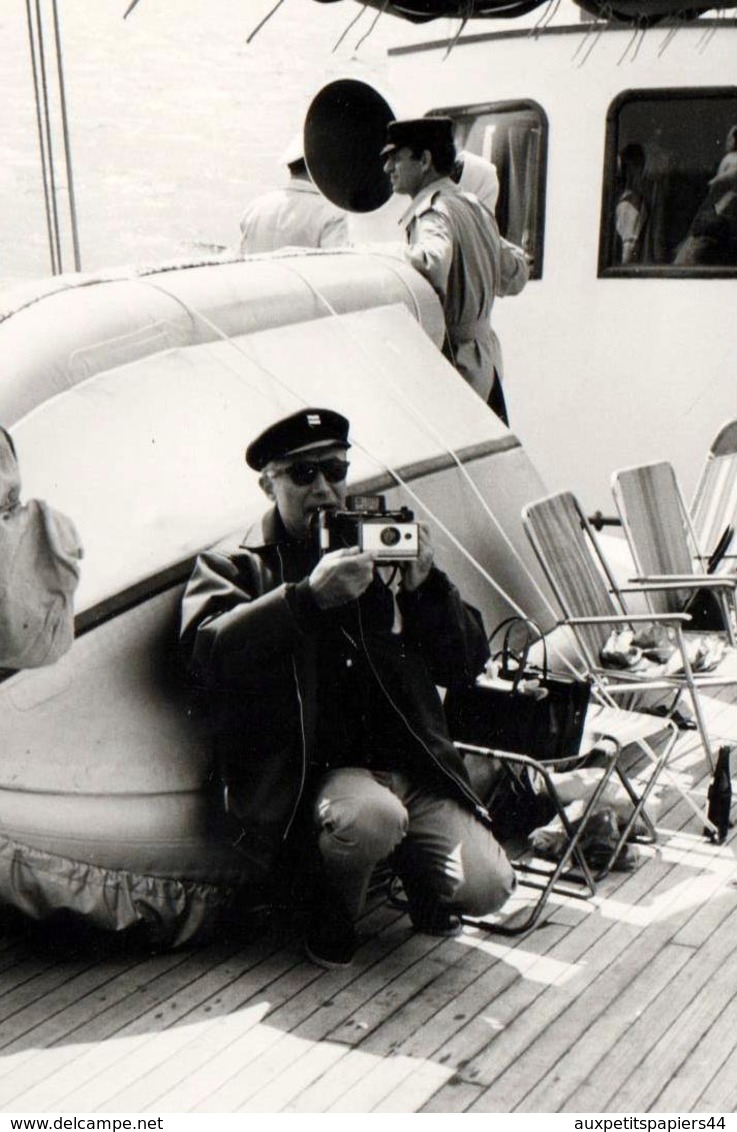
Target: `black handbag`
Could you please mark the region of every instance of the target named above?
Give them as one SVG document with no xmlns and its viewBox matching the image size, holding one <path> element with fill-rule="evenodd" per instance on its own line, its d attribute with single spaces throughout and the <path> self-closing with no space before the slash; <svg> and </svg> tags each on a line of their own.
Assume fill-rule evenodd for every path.
<svg viewBox="0 0 737 1132">
<path fill-rule="evenodd" d="M 454 740 L 492 749 L 527 755 L 539 761 L 549 763 L 579 755 L 591 685 L 585 680 L 549 673 L 547 651 L 543 635 L 533 621 L 513 616 L 502 622 L 490 636 L 490 645 L 504 629 L 502 648 L 493 658 L 499 661 L 499 682 L 492 684 L 478 683 L 449 689 L 445 701 L 446 714 L 451 735 Z M 528 660 L 530 649 L 536 639 L 543 639 L 543 667 L 533 667 Z M 523 682 L 536 681 L 537 692 L 530 693 L 521 687 Z"/>
<path fill-rule="evenodd" d="M 707 588 L 702 588 L 695 591 L 687 601 L 682 611 L 691 615 L 691 622 L 685 627 L 692 630 L 724 632 L 725 628 L 724 610 L 715 591 Z M 713 575 L 728 551 L 734 533 L 733 526 L 727 526 L 719 540 L 707 563 L 707 575 Z"/>
</svg>

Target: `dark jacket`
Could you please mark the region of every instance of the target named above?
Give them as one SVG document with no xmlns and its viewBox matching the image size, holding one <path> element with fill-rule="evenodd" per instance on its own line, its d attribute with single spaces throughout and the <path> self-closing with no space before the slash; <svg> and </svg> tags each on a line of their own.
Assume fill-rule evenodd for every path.
<svg viewBox="0 0 737 1132">
<path fill-rule="evenodd" d="M 317 653 L 323 613 L 313 601 L 307 582 L 313 552 L 288 537 L 277 513 L 271 509 L 235 550 L 214 550 L 199 556 L 183 598 L 181 640 L 191 679 L 207 709 L 214 742 L 217 769 L 225 788 L 227 809 L 241 830 L 239 848 L 251 858 L 255 874 L 266 875 L 273 865 L 314 776 L 318 678 Z M 443 789 L 460 800 L 486 821 L 489 815 L 472 790 L 462 761 L 450 742 L 437 686 L 474 679 L 489 655 L 480 615 L 462 602 L 458 592 L 443 573 L 435 568 L 416 592 L 399 595 L 404 637 L 412 647 L 413 664 L 408 669 L 407 687 L 398 691 L 413 729 L 422 735 L 432 773 Z"/>
</svg>

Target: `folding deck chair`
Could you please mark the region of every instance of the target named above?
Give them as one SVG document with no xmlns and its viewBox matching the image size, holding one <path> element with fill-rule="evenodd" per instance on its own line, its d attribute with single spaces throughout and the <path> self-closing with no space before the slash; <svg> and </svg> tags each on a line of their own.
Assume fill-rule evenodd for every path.
<svg viewBox="0 0 737 1132">
<path fill-rule="evenodd" d="M 537 890 L 537 897 L 523 917 L 523 909 L 518 909 L 502 918 L 489 919 L 464 916 L 463 921 L 493 934 L 515 936 L 527 933 L 537 926 L 551 896 L 555 893 L 584 900 L 596 894 L 597 884 L 608 872 L 616 858 L 625 845 L 636 822 L 640 822 L 647 832 L 637 837 L 640 842 L 655 842 L 656 834 L 644 807 L 658 774 L 654 773 L 645 790 L 639 795 L 621 767 L 622 741 L 604 730 L 612 720 L 612 712 L 596 707 L 587 723 L 579 754 L 548 764 L 532 756 L 490 749 L 483 745 L 483 733 L 476 731 L 473 736 L 476 742 L 456 738 L 455 744 L 461 754 L 492 757 L 508 770 L 538 775 L 564 832 L 565 841 L 555 860 L 547 863 L 528 851 L 511 859 L 519 884 Z M 630 799 L 632 811 L 603 867 L 592 870 L 583 851 L 585 838 L 608 783 L 616 772 Z M 564 802 L 559 795 L 555 779 L 556 773 L 581 767 L 594 750 L 598 750 L 598 766 L 602 775 L 575 821 L 571 821 Z M 657 759 L 659 770 L 678 734 L 674 724 L 659 720 L 658 731 L 669 725 L 673 732 L 671 743 Z M 602 738 L 609 740 L 609 751 L 600 746 Z M 647 724 L 648 734 L 654 731 L 652 717 Z"/>
<path fill-rule="evenodd" d="M 492 807 L 492 817 L 505 817 L 506 789 L 528 785 L 518 806 L 523 816 L 528 805 L 533 809 L 530 827 L 556 819 L 561 840 L 552 859 L 539 855 L 524 834 L 504 841 L 520 883 L 539 892 L 523 919 L 521 909 L 491 920 L 463 917 L 466 922 L 503 935 L 520 935 L 535 927 L 552 893 L 586 899 L 596 894 L 597 882 L 606 875 L 635 833 L 638 843 L 654 843 L 658 836 L 645 808 L 651 791 L 679 734 L 674 722 L 589 702 L 580 739 L 573 750 L 569 740 L 562 754 L 551 755 L 547 734 L 536 739 L 532 728 L 522 754 L 519 744 L 512 750 L 499 749 L 500 733 L 498 724 L 499 694 L 509 693 L 509 680 L 483 677 L 471 688 L 451 688 L 444 704 L 450 732 L 461 755 L 494 759 L 498 777 L 491 782 L 495 792 L 501 779 L 502 795 L 495 794 L 500 811 Z M 601 807 L 613 804 L 606 790 L 613 776 L 618 780 L 628 801 L 627 813 L 618 810 L 618 833 L 614 838 L 610 827 L 605 859 L 592 867 L 586 856 L 592 824 Z M 652 753 L 653 768 L 644 787 L 637 790 L 621 763 L 624 747 L 667 732 L 671 733 L 659 754 Z M 543 638 L 543 671 L 553 676 Z M 524 694 L 513 701 L 517 711 L 524 711 Z M 571 791 L 571 772 L 583 772 Z M 524 727 L 513 742 L 523 743 Z M 576 802 L 575 816 L 567 807 Z M 570 681 L 571 670 L 560 674 Z M 494 696 L 485 689 L 498 689 Z"/>
<path fill-rule="evenodd" d="M 708 560 L 701 554 L 692 520 L 671 465 L 665 461 L 618 470 L 612 478 L 613 495 L 638 573 L 632 580 L 646 595 L 649 607 L 657 613 L 682 612 L 691 594 L 699 591 L 711 591 L 719 605 L 724 628 L 731 646 L 735 645 L 737 575 L 707 572 Z M 737 481 L 737 460 L 732 471 Z"/>
<path fill-rule="evenodd" d="M 699 690 L 737 684 L 737 672 L 695 675 L 690 664 L 684 631 L 689 616 L 679 612 L 649 613 L 630 613 L 625 604 L 623 592 L 639 592 L 639 586 L 620 590 L 603 555 L 595 534 L 576 499 L 570 492 L 561 492 L 528 505 L 523 510 L 523 525 L 563 614 L 563 622 L 573 630 L 585 673 L 591 678 L 595 692 L 602 702 L 611 706 L 619 703 L 618 697 L 639 693 L 659 691 L 677 693 L 687 690 L 693 705 L 701 739 L 710 767 L 715 766 L 699 697 Z M 609 668 L 601 662 L 601 651 L 613 627 L 632 627 L 640 623 L 662 624 L 670 629 L 681 659 L 681 672 L 665 675 L 659 670 L 644 672 Z M 653 773 L 659 775 L 662 769 L 669 778 L 668 764 L 672 743 L 665 759 L 659 760 L 648 744 L 638 740 L 640 747 L 653 763 Z M 672 783 L 702 822 L 706 821 L 700 807 L 672 778 Z"/>
<path fill-rule="evenodd" d="M 724 424 L 713 440 L 700 476 L 689 511 L 698 546 L 707 556 L 711 556 L 724 538 L 737 527 L 737 418 Z M 734 567 L 735 556 L 727 546 L 727 553 L 722 555 L 721 568 Z"/>
</svg>

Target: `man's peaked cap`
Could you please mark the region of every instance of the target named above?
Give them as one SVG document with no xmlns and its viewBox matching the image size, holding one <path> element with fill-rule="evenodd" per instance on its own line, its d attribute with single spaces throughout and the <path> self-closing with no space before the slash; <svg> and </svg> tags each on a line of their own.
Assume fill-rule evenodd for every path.
<svg viewBox="0 0 737 1132">
<path fill-rule="evenodd" d="M 414 150 L 428 150 L 433 153 L 442 147 L 452 147 L 454 143 L 454 123 L 449 117 L 429 116 L 416 119 L 393 120 L 388 123 L 387 130 L 386 143 L 380 155 L 384 157 L 406 146 L 410 147 Z"/>
<path fill-rule="evenodd" d="M 270 461 L 314 448 L 333 446 L 348 448 L 349 421 L 337 411 L 321 408 L 306 408 L 278 421 L 266 429 L 248 445 L 245 456 L 247 464 L 256 471 L 261 471 Z"/>
</svg>

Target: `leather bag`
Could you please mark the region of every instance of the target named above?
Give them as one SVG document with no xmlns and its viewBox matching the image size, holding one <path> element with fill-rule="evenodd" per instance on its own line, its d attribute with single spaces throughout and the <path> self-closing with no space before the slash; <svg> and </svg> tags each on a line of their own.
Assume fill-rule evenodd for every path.
<svg viewBox="0 0 737 1132">
<path fill-rule="evenodd" d="M 576 756 L 579 752 L 590 695 L 589 682 L 564 675 L 552 675 L 548 669 L 547 647 L 539 627 L 529 619 L 514 617 L 502 622 L 489 637 L 490 644 L 503 633 L 501 650 L 492 658 L 498 662 L 498 678 L 490 682 L 482 676 L 475 684 L 448 689 L 445 705 L 451 736 L 456 740 L 483 747 L 527 755 L 539 761 L 550 763 Z M 530 649 L 537 639 L 543 640 L 543 659 L 541 668 L 529 663 Z"/>
</svg>

